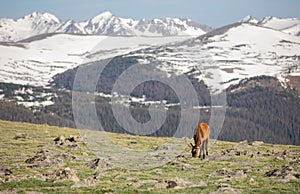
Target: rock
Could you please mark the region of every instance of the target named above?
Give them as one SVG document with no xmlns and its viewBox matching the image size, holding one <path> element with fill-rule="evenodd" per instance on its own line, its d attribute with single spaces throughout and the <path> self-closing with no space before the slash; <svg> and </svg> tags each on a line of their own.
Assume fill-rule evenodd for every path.
<svg viewBox="0 0 300 194">
<path fill-rule="evenodd" d="M 10 169 L 5 166 L 1 166 L 3 167 L 0 167 L 0 176 L 8 176 L 13 174 L 13 173 Z"/>
<path fill-rule="evenodd" d="M 284 179 L 288 181 L 292 179 L 298 179 L 294 176 L 295 172 L 293 168 L 293 167 L 287 165 L 285 166 L 284 166 L 280 169 L 276 169 L 269 171 L 264 174 L 264 177 L 275 177 Z"/>
<path fill-rule="evenodd" d="M 250 177 L 249 182 L 254 183 L 255 181 L 252 177 L 251 179 Z"/>
<path fill-rule="evenodd" d="M 0 177 L 3 178 L 4 178 L 3 181 L 0 179 L 0 183 L 5 181 L 8 180 L 8 176 L 12 175 L 14 173 L 10 170 L 12 169 L 10 169 L 5 166 L 1 166 L 0 169 Z"/>
<path fill-rule="evenodd" d="M 94 159 L 90 161 L 89 160 L 86 164 L 86 166 L 92 169 L 98 169 L 102 171 L 104 170 L 108 170 L 109 169 L 114 168 L 114 164 L 111 163 L 106 160 L 106 159 L 97 158 L 95 159 Z"/>
<path fill-rule="evenodd" d="M 86 187 L 90 187 L 98 184 L 99 182 L 98 178 L 96 178 L 98 177 L 94 175 L 90 177 L 89 177 L 83 181 L 75 182 L 75 184 L 71 186 L 71 188 Z"/>
<path fill-rule="evenodd" d="M 175 181 L 171 180 L 170 181 L 166 181 L 167 185 L 166 189 L 167 188 L 173 188 L 177 186 L 178 185 Z"/>
<path fill-rule="evenodd" d="M 100 158 L 99 160 L 99 158 L 95 158 L 97 159 L 94 159 L 90 161 L 87 163 L 86 162 L 86 166 L 92 169 L 96 169 L 99 165 Z"/>
<path fill-rule="evenodd" d="M 76 174 L 75 170 L 74 170 L 69 167 L 64 168 L 66 169 L 60 169 L 56 170 L 52 173 L 48 174 L 44 174 L 45 177 L 46 175 L 46 177 L 51 179 L 53 178 L 59 180 L 70 180 L 76 183 L 78 183 L 80 180 Z"/>
<path fill-rule="evenodd" d="M 66 138 L 62 135 L 59 135 L 61 136 L 55 138 L 53 141 L 54 141 L 56 145 L 63 146 L 65 146 L 69 148 L 73 148 L 78 147 L 78 142 L 80 142 L 80 140 L 81 140 L 79 136 L 70 135 L 70 137 Z"/>
<path fill-rule="evenodd" d="M 242 140 L 244 141 L 239 142 L 239 144 L 248 144 L 248 141 L 246 140 Z"/>
<path fill-rule="evenodd" d="M 162 173 L 163 175 L 163 171 L 160 169 L 154 169 L 153 171 L 156 173 L 161 175 Z"/>
<path fill-rule="evenodd" d="M 275 160 L 285 160 L 285 156 L 277 156 L 276 155 Z"/>
<path fill-rule="evenodd" d="M 228 184 L 232 181 L 231 178 L 226 178 L 222 179 L 219 179 L 216 183 L 215 181 L 215 185 L 219 186 L 218 187 L 218 188 L 225 187 L 230 187 L 230 184 Z"/>
<path fill-rule="evenodd" d="M 63 177 L 64 177 L 68 180 L 70 180 L 76 183 L 77 182 L 81 181 L 80 180 L 76 174 L 74 170 L 68 167 L 64 169 L 65 170 L 60 171 L 60 176 Z"/>
<path fill-rule="evenodd" d="M 73 142 L 79 142 L 80 141 L 80 137 L 79 136 L 75 136 L 71 135 L 70 137 L 66 139 L 66 141 Z"/>
<path fill-rule="evenodd" d="M 65 165 L 65 164 L 64 160 L 67 159 L 73 160 L 77 158 L 76 157 L 69 153 L 63 153 L 47 150 L 42 150 L 38 152 L 37 151 L 36 155 L 26 160 L 25 163 L 29 164 L 28 167 L 33 168 L 40 168 L 57 166 L 61 166 Z"/>
<path fill-rule="evenodd" d="M 288 163 L 291 165 L 296 166 L 300 166 L 300 159 L 293 159 L 295 160 Z"/>
<path fill-rule="evenodd" d="M 54 144 L 63 145 L 64 141 L 65 141 L 65 137 L 62 135 L 58 136 L 60 137 L 56 137 L 53 141 L 56 143 Z"/>
<path fill-rule="evenodd" d="M 254 146 L 259 146 L 264 144 L 264 142 L 262 141 L 254 141 L 248 144 Z"/>
<path fill-rule="evenodd" d="M 24 139 L 28 138 L 28 135 L 25 133 L 17 133 L 14 137 L 13 139 L 17 140 L 18 139 Z"/>
<path fill-rule="evenodd" d="M 284 150 L 282 154 L 282 155 L 286 155 L 290 152 L 288 150 Z"/>
</svg>

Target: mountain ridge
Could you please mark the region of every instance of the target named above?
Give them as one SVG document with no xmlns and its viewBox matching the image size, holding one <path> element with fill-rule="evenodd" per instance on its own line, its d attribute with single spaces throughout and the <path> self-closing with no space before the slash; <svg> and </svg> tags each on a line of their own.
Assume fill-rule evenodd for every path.
<svg viewBox="0 0 300 194">
<path fill-rule="evenodd" d="M 115 15 L 108 11 L 107 11 L 85 21 L 77 22 L 72 19 L 66 21 L 62 21 L 54 15 L 49 13 L 44 13 L 34 12 L 16 20 L 5 18 L 0 19 L 0 41 L 17 41 L 37 35 L 45 33 L 60 33 L 83 34 L 110 35 L 117 36 L 121 35 L 134 36 L 165 36 L 186 35 L 195 36 L 203 34 L 213 29 L 205 25 L 202 25 L 188 19 L 172 18 L 162 18 L 133 20 L 128 18 L 122 18 Z"/>
</svg>

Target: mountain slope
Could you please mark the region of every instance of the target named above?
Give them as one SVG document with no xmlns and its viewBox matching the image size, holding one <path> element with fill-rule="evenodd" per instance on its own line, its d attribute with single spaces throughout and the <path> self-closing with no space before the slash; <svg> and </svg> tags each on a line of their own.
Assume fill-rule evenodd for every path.
<svg viewBox="0 0 300 194">
<path fill-rule="evenodd" d="M 12 83 L 28 85 L 43 86 L 48 85 L 53 76 L 88 62 L 112 57 L 133 51 L 139 49 L 148 47 L 155 45 L 165 44 L 170 42 L 184 40 L 188 38 L 183 36 L 155 37 L 131 37 L 115 36 L 89 35 L 54 34 L 53 34 L 42 34 L 44 35 L 35 36 L 17 43 L 0 43 L 0 82 Z"/>
<path fill-rule="evenodd" d="M 282 18 L 269 16 L 262 18 L 264 19 L 259 20 L 251 16 L 247 16 L 244 18 L 239 22 L 247 23 L 251 23 L 256 24 L 260 26 L 266 27 L 277 30 L 282 31 L 282 32 L 297 36 L 300 36 L 300 19 L 298 18 Z"/>
<path fill-rule="evenodd" d="M 35 12 L 17 20 L 7 19 L 0 19 L 0 41 L 17 41 L 37 35 L 47 33 L 69 33 L 73 34 L 108 35 L 145 36 L 179 36 L 177 35 L 192 36 L 201 35 L 212 29 L 210 27 L 198 24 L 188 19 L 170 18 L 155 19 L 149 20 L 145 19 L 137 20 L 121 18 L 116 16 L 109 12 L 102 13 L 84 22 L 76 22 L 71 19 L 65 22 L 61 21 L 53 15 L 48 13 L 41 13 Z"/>
<path fill-rule="evenodd" d="M 172 75 L 187 73 L 192 71 L 194 78 L 204 81 L 214 93 L 222 90 L 233 84 L 237 83 L 244 78 L 263 75 L 275 76 L 284 82 L 287 75 L 298 76 L 300 73 L 299 63 L 300 51 L 300 37 L 294 36 L 275 30 L 248 23 L 236 23 L 212 31 L 202 36 L 179 43 L 171 45 L 163 46 L 159 48 L 151 48 L 138 51 L 131 54 L 133 56 L 138 56 L 147 59 L 149 63 L 158 63 L 157 68 L 166 73 Z"/>
</svg>

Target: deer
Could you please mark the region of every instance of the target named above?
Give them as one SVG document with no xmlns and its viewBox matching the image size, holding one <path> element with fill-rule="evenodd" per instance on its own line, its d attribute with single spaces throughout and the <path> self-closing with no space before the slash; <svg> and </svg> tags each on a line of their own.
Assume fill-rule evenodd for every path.
<svg viewBox="0 0 300 194">
<path fill-rule="evenodd" d="M 191 142 L 190 144 L 192 149 L 191 148 L 192 157 L 197 157 L 198 153 L 199 154 L 199 158 L 201 158 L 201 151 L 203 154 L 203 159 L 205 159 L 205 155 L 204 150 L 205 147 L 206 155 L 208 155 L 208 142 L 210 133 L 210 129 L 207 123 L 201 122 L 196 127 L 194 131 L 194 140 L 195 144 L 194 146 Z M 200 155 L 199 153 L 200 150 Z"/>
</svg>

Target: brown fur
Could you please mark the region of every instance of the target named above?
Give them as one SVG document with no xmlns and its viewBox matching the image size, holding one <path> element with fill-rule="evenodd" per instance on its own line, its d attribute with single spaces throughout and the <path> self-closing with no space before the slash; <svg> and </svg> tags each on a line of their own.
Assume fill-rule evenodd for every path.
<svg viewBox="0 0 300 194">
<path fill-rule="evenodd" d="M 208 124 L 202 122 L 198 124 L 194 131 L 194 139 L 195 145 L 192 145 L 192 157 L 197 157 L 200 149 L 200 153 L 199 157 L 201 157 L 201 151 L 203 151 L 203 158 L 205 158 L 204 149 L 204 147 L 206 151 L 206 155 L 208 155 L 208 141 L 210 133 L 210 129 L 208 125 Z"/>
</svg>

